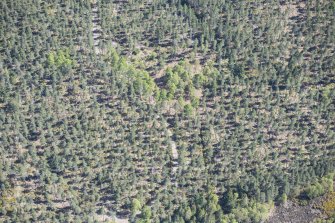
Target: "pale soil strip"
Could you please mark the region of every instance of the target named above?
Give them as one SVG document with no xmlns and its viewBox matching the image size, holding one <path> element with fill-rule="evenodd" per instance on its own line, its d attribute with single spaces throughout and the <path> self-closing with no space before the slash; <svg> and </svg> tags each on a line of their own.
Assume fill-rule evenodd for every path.
<svg viewBox="0 0 335 223">
<path fill-rule="evenodd" d="M 92 8 L 92 29 L 93 37 L 94 49 L 96 54 L 100 54 L 101 53 L 100 44 L 100 40 L 102 29 L 99 23 L 100 20 L 98 12 L 99 11 L 98 9 L 97 0 L 92 0 L 91 2 L 93 7 Z M 102 221 L 106 220 L 113 221 L 116 223 L 128 223 L 129 221 L 128 219 L 124 219 L 115 217 L 113 218 L 107 215 L 98 215 L 97 218 Z"/>
<path fill-rule="evenodd" d="M 93 28 L 92 26 L 93 39 L 94 47 L 96 54 L 100 54 L 101 52 L 100 47 L 99 49 L 101 33 L 102 29 L 99 23 L 100 19 L 99 20 L 97 0 L 93 0 L 92 3 L 92 22 Z"/>
</svg>

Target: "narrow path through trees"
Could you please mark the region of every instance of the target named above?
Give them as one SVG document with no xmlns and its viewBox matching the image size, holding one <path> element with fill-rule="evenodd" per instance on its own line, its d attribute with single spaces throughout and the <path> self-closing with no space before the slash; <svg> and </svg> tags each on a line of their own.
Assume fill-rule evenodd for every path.
<svg viewBox="0 0 335 223">
<path fill-rule="evenodd" d="M 172 161 L 172 173 L 171 180 L 173 184 L 174 182 L 177 187 L 178 183 L 177 181 L 176 183 L 176 175 L 178 168 L 179 165 L 178 160 L 179 156 L 177 148 L 176 143 L 172 137 L 173 135 L 171 131 L 168 126 L 170 124 L 166 123 L 167 127 L 168 127 L 168 131 L 167 132 L 170 139 L 169 146 L 170 149 L 171 147 Z"/>
<path fill-rule="evenodd" d="M 92 10 L 92 28 L 93 38 L 94 50 L 96 54 L 100 54 L 102 51 L 100 45 L 101 37 L 102 33 L 102 29 L 100 23 L 101 20 L 99 14 L 99 10 L 97 0 L 92 0 L 91 6 Z M 130 221 L 126 218 L 119 218 L 116 216 L 112 217 L 105 215 L 101 215 L 97 217 L 99 218 L 111 221 L 118 223 L 127 223 Z"/>
<path fill-rule="evenodd" d="M 100 54 L 101 52 L 100 46 L 100 42 L 102 30 L 100 23 L 99 11 L 98 7 L 97 0 L 93 0 L 92 3 L 91 7 L 92 9 L 92 29 L 93 37 L 94 49 L 96 54 Z"/>
</svg>

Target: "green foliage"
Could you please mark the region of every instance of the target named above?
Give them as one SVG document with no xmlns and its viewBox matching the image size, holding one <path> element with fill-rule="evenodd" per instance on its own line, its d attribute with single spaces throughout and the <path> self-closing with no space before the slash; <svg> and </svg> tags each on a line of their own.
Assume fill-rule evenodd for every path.
<svg viewBox="0 0 335 223">
<path fill-rule="evenodd" d="M 285 196 L 299 195 L 304 185 L 310 185 L 310 196 L 317 196 L 322 191 L 331 191 L 330 180 L 315 182 L 334 168 L 334 83 L 333 67 L 334 49 L 333 6 L 330 1 L 310 1 L 294 0 L 261 4 L 257 1 L 192 0 L 174 1 L 151 0 L 147 1 L 88 1 L 68 0 L 64 1 L 8 0 L 0 2 L 1 19 L 0 34 L 0 197 L 5 198 L 0 207 L 0 222 L 98 222 L 119 217 L 130 221 L 191 223 L 200 222 L 255 222 L 265 217 L 267 207 L 261 208 L 268 201 L 285 201 Z M 6 190 L 16 188 L 12 195 L 4 196 Z M 140 205 L 131 204 L 137 197 Z M 332 211 L 333 201 L 328 206 Z"/>
<path fill-rule="evenodd" d="M 137 214 L 137 213 L 141 208 L 142 207 L 141 203 L 138 199 L 134 198 L 131 203 L 131 215 L 134 216 Z"/>
<path fill-rule="evenodd" d="M 114 67 L 118 65 L 120 61 L 120 57 L 118 53 L 115 48 L 110 48 L 109 53 L 108 51 L 107 61 L 110 62 L 113 67 Z"/>
<path fill-rule="evenodd" d="M 19 106 L 18 104 L 15 100 L 11 100 L 13 101 L 8 102 L 5 107 L 5 111 L 8 113 L 14 113 L 18 110 Z"/>
<path fill-rule="evenodd" d="M 332 192 L 333 190 L 333 182 L 334 174 L 329 174 L 321 179 L 321 180 L 306 188 L 304 191 L 310 200 L 311 199 L 312 199 L 320 196 L 328 192 Z"/>
<path fill-rule="evenodd" d="M 203 73 L 199 73 L 199 74 L 194 75 L 193 81 L 194 81 L 196 87 L 200 88 L 202 86 L 208 82 L 208 77 L 206 77 Z"/>
<path fill-rule="evenodd" d="M 268 204 L 267 203 L 263 204 L 255 202 L 251 202 L 247 208 L 242 208 L 240 207 L 232 210 L 231 212 L 234 219 L 238 222 L 262 222 L 267 219 L 271 209 L 273 208 L 273 204 L 272 203 Z"/>
<path fill-rule="evenodd" d="M 144 206 L 141 212 L 141 215 L 137 218 L 135 222 L 138 223 L 149 223 L 153 222 L 151 220 L 152 215 L 150 207 L 146 206 Z"/>
<path fill-rule="evenodd" d="M 234 193 L 230 188 L 224 195 L 224 208 L 229 212 L 237 206 L 238 197 L 238 193 Z"/>
<path fill-rule="evenodd" d="M 238 195 L 231 192 L 231 190 L 227 191 L 227 196 L 235 200 L 234 208 L 231 209 L 228 214 L 223 214 L 221 206 L 219 204 L 219 198 L 212 189 L 208 193 L 204 194 L 202 193 L 195 202 L 196 208 L 194 213 L 190 207 L 193 207 L 193 203 L 190 203 L 186 208 L 180 208 L 179 212 L 181 217 L 183 217 L 187 223 L 191 218 L 197 222 L 219 222 L 223 223 L 228 222 L 228 223 L 235 222 L 262 222 L 267 219 L 271 210 L 275 205 L 272 203 L 261 203 L 251 200 L 246 203 L 242 207 L 243 201 L 238 199 Z M 226 200 L 222 201 L 226 203 Z"/>
<path fill-rule="evenodd" d="M 318 197 L 324 194 L 325 193 L 325 189 L 321 184 L 317 182 L 316 184 L 315 182 L 315 184 L 311 186 L 306 189 L 306 193 L 309 198 L 310 199 L 314 199 L 312 198 Z"/>
<path fill-rule="evenodd" d="M 313 223 L 331 223 L 335 222 L 335 218 L 325 219 L 318 218 L 314 220 Z"/>
<path fill-rule="evenodd" d="M 135 198 L 132 200 L 132 205 L 131 206 L 133 211 L 134 209 L 135 212 L 140 210 L 141 208 L 141 204 L 139 200 Z"/>
<path fill-rule="evenodd" d="M 151 209 L 147 206 L 145 206 L 142 211 L 142 218 L 146 220 L 152 219 L 151 218 L 152 214 L 151 213 Z"/>
<path fill-rule="evenodd" d="M 166 87 L 168 98 L 169 100 L 174 99 L 177 97 L 186 97 L 186 92 L 187 94 L 192 95 L 194 91 L 193 80 L 193 75 L 187 70 L 187 66 L 192 66 L 184 62 L 181 62 L 172 68 L 168 68 L 164 77 L 164 84 Z"/>
<path fill-rule="evenodd" d="M 198 98 L 194 97 L 191 99 L 191 104 L 193 108 L 198 108 L 200 103 L 200 100 Z"/>
<path fill-rule="evenodd" d="M 193 112 L 194 110 L 192 105 L 190 104 L 186 104 L 184 107 L 184 111 L 187 116 L 190 116 Z"/>
<path fill-rule="evenodd" d="M 0 190 L 0 214 L 2 211 L 2 214 L 8 214 L 9 212 L 13 212 L 17 203 L 17 198 L 15 197 L 12 189 L 4 189 Z"/>
<path fill-rule="evenodd" d="M 220 74 L 218 70 L 214 67 L 214 63 L 211 61 L 209 61 L 207 65 L 204 68 L 203 72 L 203 76 L 205 77 L 204 79 L 208 81 L 206 82 L 211 82 L 215 80 L 216 80 L 216 79 Z"/>
<path fill-rule="evenodd" d="M 335 218 L 335 192 L 329 192 L 325 198 L 322 204 L 321 209 L 330 217 Z"/>
<path fill-rule="evenodd" d="M 58 67 L 67 67 L 74 64 L 74 62 L 71 58 L 69 51 L 70 50 L 59 50 L 57 51 L 51 51 L 48 55 L 48 64 L 50 65 L 54 65 Z"/>
<path fill-rule="evenodd" d="M 286 194 L 284 193 L 281 198 L 280 201 L 284 204 L 288 203 L 287 202 L 287 198 L 288 199 Z"/>
<path fill-rule="evenodd" d="M 145 94 L 151 94 L 157 90 L 157 87 L 152 77 L 146 72 L 134 71 L 134 73 L 132 74 L 135 78 L 134 83 L 135 90 L 138 92 L 141 92 L 143 88 L 143 90 Z"/>
<path fill-rule="evenodd" d="M 159 90 L 154 80 L 149 74 L 148 72 L 138 69 L 136 69 L 132 64 L 126 63 L 128 62 L 124 58 L 119 56 L 117 52 L 114 48 L 111 48 L 108 54 L 105 59 L 106 61 L 107 62 L 111 64 L 113 71 L 119 74 L 122 81 L 129 82 L 127 83 L 132 82 L 133 85 L 136 93 L 142 95 L 151 95 L 156 94 L 156 97 L 159 93 Z"/>
</svg>

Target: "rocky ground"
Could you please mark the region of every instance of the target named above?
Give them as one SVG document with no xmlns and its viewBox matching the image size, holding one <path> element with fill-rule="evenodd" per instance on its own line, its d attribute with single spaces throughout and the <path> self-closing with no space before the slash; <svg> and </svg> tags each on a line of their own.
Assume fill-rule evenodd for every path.
<svg viewBox="0 0 335 223">
<path fill-rule="evenodd" d="M 292 201 L 288 201 L 285 205 L 276 206 L 275 209 L 266 223 L 310 223 L 314 221 L 315 219 L 320 218 L 326 218 L 326 217 L 322 212 L 321 210 L 315 208 L 319 202 L 320 203 L 322 201 L 322 197 L 313 200 L 306 205 L 305 206 L 299 205 L 299 204 Z"/>
</svg>

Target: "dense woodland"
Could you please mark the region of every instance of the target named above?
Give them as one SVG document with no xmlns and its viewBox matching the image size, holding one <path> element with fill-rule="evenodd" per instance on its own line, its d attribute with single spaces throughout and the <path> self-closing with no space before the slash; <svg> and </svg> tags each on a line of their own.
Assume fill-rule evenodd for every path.
<svg viewBox="0 0 335 223">
<path fill-rule="evenodd" d="M 333 191 L 335 156 L 335 58 L 335 2 L 326 0 L 311 1 L 295 0 L 284 1 L 272 0 L 73 0 L 1 0 L 0 5 L 0 222 L 169 222 L 192 223 L 261 222 L 265 220 L 274 206 L 293 198 L 310 199 Z M 328 218 L 334 217 L 335 203 L 330 200 L 325 205 Z"/>
</svg>

